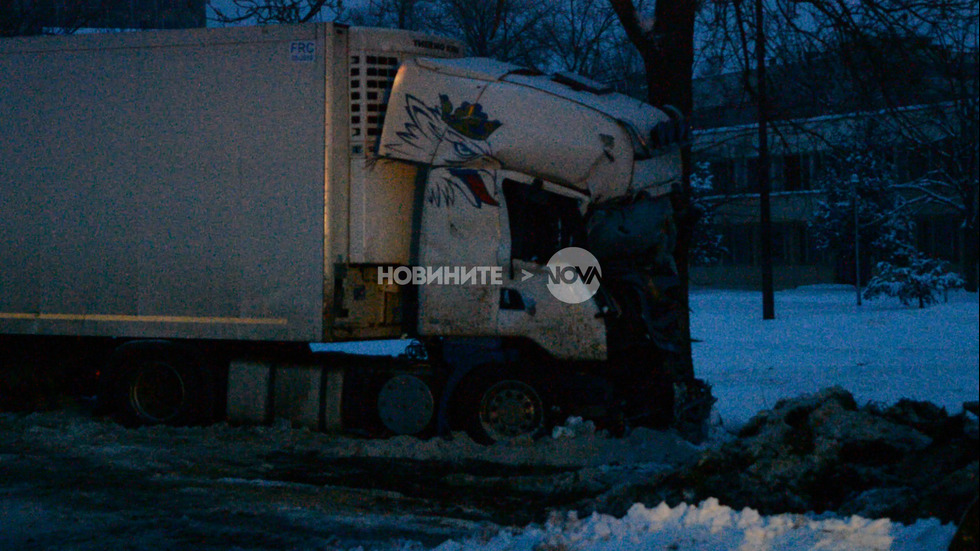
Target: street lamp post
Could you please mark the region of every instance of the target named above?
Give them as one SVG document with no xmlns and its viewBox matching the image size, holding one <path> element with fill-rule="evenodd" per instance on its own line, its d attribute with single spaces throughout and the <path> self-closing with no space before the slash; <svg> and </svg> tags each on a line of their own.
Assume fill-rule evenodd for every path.
<svg viewBox="0 0 980 551">
<path fill-rule="evenodd" d="M 760 226 L 763 306 L 763 320 L 771 320 L 775 318 L 774 305 L 774 292 L 772 254 L 772 232 L 769 171 L 770 165 L 767 130 L 768 120 L 768 107 L 766 73 L 764 17 L 762 0 L 755 1 L 756 20 L 756 46 L 759 161 L 758 181 L 760 202 Z"/>
<path fill-rule="evenodd" d="M 852 207 L 854 220 L 855 278 L 856 302 L 858 306 L 862 306 L 861 287 L 861 271 L 860 248 L 859 208 L 858 189 L 859 179 L 856 173 L 852 173 L 851 180 Z"/>
</svg>

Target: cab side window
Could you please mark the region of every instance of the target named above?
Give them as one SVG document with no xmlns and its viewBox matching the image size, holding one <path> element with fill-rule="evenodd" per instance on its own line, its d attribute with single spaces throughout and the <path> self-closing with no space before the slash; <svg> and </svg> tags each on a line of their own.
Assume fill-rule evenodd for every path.
<svg viewBox="0 0 980 551">
<path fill-rule="evenodd" d="M 553 254 L 564 247 L 584 245 L 585 237 L 584 222 L 575 199 L 556 194 L 542 189 L 541 184 L 527 184 L 505 178 L 502 186 L 508 212 L 511 241 L 511 258 L 543 264 L 547 263 Z"/>
</svg>

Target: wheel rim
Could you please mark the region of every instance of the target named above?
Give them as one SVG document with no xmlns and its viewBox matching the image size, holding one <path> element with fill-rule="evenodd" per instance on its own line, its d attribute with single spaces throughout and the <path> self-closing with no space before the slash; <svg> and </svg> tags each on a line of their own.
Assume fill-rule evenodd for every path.
<svg viewBox="0 0 980 551">
<path fill-rule="evenodd" d="M 505 380 L 492 385 L 484 394 L 481 402 L 479 414 L 481 426 L 488 436 L 495 441 L 507 440 L 523 436 L 533 436 L 543 425 L 543 404 L 537 392 L 529 384 L 515 380 Z"/>
<path fill-rule="evenodd" d="M 130 399 L 133 407 L 139 416 L 150 422 L 163 423 L 170 421 L 177 417 L 181 412 L 186 400 L 186 390 L 183 378 L 179 372 L 171 365 L 163 362 L 155 362 L 141 365 L 130 389 Z"/>
</svg>

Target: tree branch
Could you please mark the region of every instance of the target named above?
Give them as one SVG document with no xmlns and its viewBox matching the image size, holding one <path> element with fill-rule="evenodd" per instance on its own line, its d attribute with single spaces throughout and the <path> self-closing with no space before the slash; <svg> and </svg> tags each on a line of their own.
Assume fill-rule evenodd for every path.
<svg viewBox="0 0 980 551">
<path fill-rule="evenodd" d="M 610 0 L 610 4 L 620 21 L 629 40 L 640 50 L 646 49 L 654 47 L 654 41 L 643 29 L 640 23 L 637 11 L 631 0 Z"/>
</svg>

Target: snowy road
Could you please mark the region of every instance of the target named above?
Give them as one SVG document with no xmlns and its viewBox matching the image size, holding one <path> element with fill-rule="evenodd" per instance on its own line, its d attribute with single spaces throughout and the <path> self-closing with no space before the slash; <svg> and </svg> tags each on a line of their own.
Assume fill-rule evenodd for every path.
<svg viewBox="0 0 980 551">
<path fill-rule="evenodd" d="M 217 434 L 190 429 L 184 434 L 161 431 L 124 431 L 110 424 L 63 415 L 29 419 L 6 419 L 0 451 L 3 484 L 1 549 L 197 548 L 202 549 L 227 549 L 239 546 L 250 549 L 321 548 L 406 538 L 434 543 L 474 528 L 468 523 L 438 525 L 441 517 L 413 524 L 411 517 L 388 522 L 380 510 L 395 516 L 404 511 L 424 511 L 418 502 L 398 494 L 267 480 L 258 475 L 272 467 L 264 461 L 276 441 L 252 433 L 230 444 Z M 27 424 L 23 433 L 16 432 L 20 422 Z M 235 433 L 230 428 L 224 435 L 230 438 Z"/>
<path fill-rule="evenodd" d="M 546 439 L 527 446 L 482 448 L 465 440 L 424 442 L 400 437 L 389 441 L 354 440 L 281 427 L 236 427 L 126 429 L 82 412 L 65 411 L 39 414 L 0 414 L 0 550 L 202 549 L 207 550 L 249 550 L 296 549 L 406 551 L 433 549 L 440 551 L 527 551 L 550 549 L 626 551 L 640 549 L 788 551 L 802 549 L 845 549 L 849 551 L 943 551 L 955 528 L 933 519 L 907 526 L 881 519 L 761 515 L 752 509 L 734 510 L 712 498 L 697 505 L 635 504 L 624 517 L 578 514 L 593 495 L 642 485 L 672 465 L 691 461 L 697 450 L 669 434 L 639 430 L 623 440 L 602 438 L 586 430 L 570 438 Z"/>
<path fill-rule="evenodd" d="M 119 465 L 94 464 L 90 461 L 30 454 L 3 458 L 4 473 L 19 482 L 5 487 L 2 513 L 4 529 L 0 539 L 0 549 L 94 549 L 117 548 L 151 549 L 180 548 L 209 549 L 263 549 L 349 547 L 410 540 L 435 545 L 449 538 L 473 533 L 479 524 L 445 517 L 424 502 L 393 493 L 229 477 L 189 476 L 158 462 L 151 470 L 130 469 Z"/>
<path fill-rule="evenodd" d="M 463 436 L 455 441 L 402 439 L 364 441 L 279 427 L 124 428 L 79 410 L 26 415 L 2 414 L 0 422 L 0 549 L 263 549 L 404 548 L 410 541 L 427 547 L 481 533 L 494 534 L 503 526 L 518 526 L 544 521 L 550 508 L 569 506 L 625 481 L 633 480 L 694 457 L 694 448 L 673 435 L 641 430 L 630 439 L 611 442 L 588 431 L 577 438 L 544 441 L 511 449 L 478 447 Z"/>
</svg>

